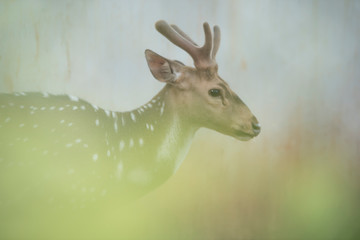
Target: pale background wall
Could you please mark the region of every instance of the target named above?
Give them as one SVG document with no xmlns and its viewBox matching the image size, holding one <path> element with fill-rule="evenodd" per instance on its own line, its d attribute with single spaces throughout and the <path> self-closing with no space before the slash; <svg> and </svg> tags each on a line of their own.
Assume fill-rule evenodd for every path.
<svg viewBox="0 0 360 240">
<path fill-rule="evenodd" d="M 179 26 L 199 43 L 203 42 L 202 22 L 220 25 L 222 32 L 222 40 L 217 59 L 220 67 L 220 74 L 244 100 L 261 122 L 263 131 L 257 139 L 248 143 L 242 143 L 209 131 L 203 130 L 198 134 L 191 152 L 175 179 L 181 188 L 184 176 L 196 177 L 198 169 L 210 174 L 218 171 L 220 166 L 226 166 L 221 179 L 226 179 L 225 185 L 235 179 L 226 177 L 246 166 L 249 172 L 264 166 L 263 172 L 278 175 L 278 165 L 268 166 L 269 160 L 283 164 L 294 159 L 302 162 L 301 156 L 314 152 L 320 152 L 337 157 L 343 174 L 349 176 L 352 169 L 358 173 L 360 154 L 360 113 L 360 1 L 314 0 L 297 1 L 239 0 L 190 0 L 174 1 L 166 0 L 148 1 L 144 0 L 122 1 L 1 1 L 0 6 L 0 92 L 23 91 L 48 91 L 54 93 L 68 93 L 79 96 L 91 102 L 113 110 L 128 110 L 144 103 L 159 91 L 163 85 L 154 79 L 148 70 L 144 56 L 144 50 L 149 48 L 169 58 L 180 60 L 188 64 L 193 63 L 184 52 L 171 44 L 154 29 L 154 23 L 161 18 Z M 221 149 L 220 159 L 212 159 L 210 154 L 200 155 L 208 160 L 199 160 L 195 150 L 208 143 L 209 148 Z M 240 161 L 234 161 L 239 151 L 243 153 Z M 212 180 L 207 180 L 201 186 L 205 188 L 209 186 Z M 263 185 L 266 181 L 246 179 Z M 171 179 L 167 190 L 175 188 Z M 243 163 L 248 159 L 253 159 L 256 163 Z M 253 157 L 262 152 L 263 157 Z M 354 183 L 353 187 L 358 188 L 358 184 Z"/>
<path fill-rule="evenodd" d="M 161 18 L 177 24 L 199 42 L 203 42 L 202 23 L 207 20 L 210 24 L 218 24 L 222 30 L 222 41 L 218 59 L 221 74 L 246 101 L 259 113 L 267 109 L 277 116 L 292 109 L 294 104 L 300 100 L 314 97 L 328 108 L 333 108 L 334 104 L 344 104 L 355 105 L 352 94 L 359 86 L 356 80 L 360 75 L 359 65 L 360 25 L 359 21 L 360 3 L 355 1 L 167 1 L 3 1 L 0 6 L 1 15 L 0 20 L 1 39 L 0 44 L 0 90 L 4 92 L 15 91 L 47 91 L 59 93 L 63 92 L 75 94 L 107 107 L 118 109 L 129 109 L 143 103 L 156 93 L 162 85 L 153 79 L 147 68 L 143 52 L 147 47 L 170 58 L 177 58 L 191 65 L 190 58 L 182 51 L 173 46 L 154 29 L 154 23 Z"/>
<path fill-rule="evenodd" d="M 360 99 L 356 96 L 359 89 L 360 65 L 359 47 L 360 23 L 359 19 L 360 1 L 191 1 L 140 1 L 0 1 L 0 88 L 1 92 L 22 91 L 47 91 L 57 93 L 69 93 L 80 96 L 99 105 L 116 110 L 127 110 L 142 104 L 150 98 L 163 86 L 153 79 L 147 68 L 143 53 L 145 49 L 149 48 L 170 58 L 176 58 L 191 65 L 191 58 L 171 44 L 154 29 L 154 23 L 160 19 L 164 19 L 181 27 L 199 43 L 203 42 L 202 23 L 207 20 L 210 24 L 218 24 L 222 31 L 222 41 L 218 57 L 221 74 L 248 104 L 259 117 L 263 124 L 270 123 L 264 129 L 271 129 L 278 133 L 289 121 L 289 115 L 293 114 L 294 108 L 301 107 L 305 114 L 316 122 L 331 118 L 334 112 L 341 108 L 344 115 L 343 131 L 351 131 L 358 130 L 359 115 L 355 113 Z"/>
</svg>

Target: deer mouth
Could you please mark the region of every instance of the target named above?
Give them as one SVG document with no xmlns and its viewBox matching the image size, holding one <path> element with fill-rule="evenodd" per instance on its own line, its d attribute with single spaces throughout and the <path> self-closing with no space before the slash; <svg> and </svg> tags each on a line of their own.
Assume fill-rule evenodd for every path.
<svg viewBox="0 0 360 240">
<path fill-rule="evenodd" d="M 251 139 L 257 135 L 247 133 L 239 130 L 238 129 L 235 133 L 234 137 L 239 140 L 243 141 L 247 141 Z"/>
</svg>

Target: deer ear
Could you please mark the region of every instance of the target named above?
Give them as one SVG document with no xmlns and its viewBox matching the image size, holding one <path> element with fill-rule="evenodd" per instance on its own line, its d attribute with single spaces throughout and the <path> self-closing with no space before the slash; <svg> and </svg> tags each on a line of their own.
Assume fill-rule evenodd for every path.
<svg viewBox="0 0 360 240">
<path fill-rule="evenodd" d="M 163 57 L 152 51 L 147 49 L 145 52 L 146 59 L 150 70 L 153 76 L 158 80 L 162 82 L 171 83 L 175 83 L 177 78 L 176 71 L 172 68 L 174 67 L 172 61 L 169 60 Z"/>
</svg>

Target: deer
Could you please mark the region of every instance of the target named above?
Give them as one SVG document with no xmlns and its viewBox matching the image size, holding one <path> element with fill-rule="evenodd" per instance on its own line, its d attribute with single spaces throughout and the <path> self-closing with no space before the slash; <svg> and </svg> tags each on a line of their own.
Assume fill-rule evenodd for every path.
<svg viewBox="0 0 360 240">
<path fill-rule="evenodd" d="M 203 26 L 205 41 L 203 46 L 198 45 L 176 25 L 170 25 L 163 20 L 155 23 L 155 29 L 172 43 L 186 52 L 191 56 L 194 66 L 188 66 L 177 60 L 170 60 L 148 49 L 144 51 L 147 64 L 153 77 L 166 85 L 150 101 L 132 111 L 118 112 L 102 108 L 72 95 L 57 95 L 45 92 L 20 92 L 0 94 L 0 206 L 7 207 L 33 201 L 43 204 L 58 204 L 64 207 L 69 205 L 81 208 L 115 195 L 118 199 L 135 199 L 144 195 L 162 184 L 176 173 L 187 154 L 195 133 L 199 128 L 208 128 L 242 141 L 250 140 L 260 133 L 261 128 L 257 119 L 247 106 L 218 74 L 218 65 L 215 58 L 220 44 L 220 27 L 214 26 L 212 32 L 209 24 L 205 22 Z"/>
</svg>

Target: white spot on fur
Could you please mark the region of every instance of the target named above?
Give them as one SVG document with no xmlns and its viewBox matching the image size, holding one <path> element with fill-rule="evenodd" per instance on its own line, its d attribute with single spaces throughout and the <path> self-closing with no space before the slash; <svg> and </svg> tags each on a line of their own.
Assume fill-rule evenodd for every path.
<svg viewBox="0 0 360 240">
<path fill-rule="evenodd" d="M 125 121 L 123 116 L 123 114 L 121 118 L 122 120 L 122 126 L 126 125 L 125 124 Z"/>
<path fill-rule="evenodd" d="M 160 110 L 160 116 L 162 116 L 164 112 L 165 102 L 163 102 Z"/>
<path fill-rule="evenodd" d="M 150 124 L 150 130 L 153 131 L 154 131 L 154 128 L 152 124 Z"/>
<path fill-rule="evenodd" d="M 44 92 L 42 93 L 44 98 L 48 98 L 49 96 L 50 95 L 46 92 Z"/>
<path fill-rule="evenodd" d="M 107 155 L 109 158 L 111 154 L 110 150 L 107 150 Z"/>
<path fill-rule="evenodd" d="M 82 140 L 79 138 L 75 140 L 75 143 L 80 143 Z"/>
<path fill-rule="evenodd" d="M 94 154 L 92 157 L 92 158 L 95 163 L 98 159 L 98 154 Z"/>
<path fill-rule="evenodd" d="M 79 108 L 77 106 L 73 106 L 72 110 L 77 110 Z"/>
<path fill-rule="evenodd" d="M 122 162 L 119 162 L 117 166 L 116 176 L 119 180 L 122 176 L 123 170 L 123 166 Z"/>
<path fill-rule="evenodd" d="M 83 104 L 80 108 L 83 110 L 87 109 L 86 108 Z"/>
<path fill-rule="evenodd" d="M 69 148 L 73 146 L 73 144 L 71 143 L 69 143 L 65 145 L 68 149 Z"/>
<path fill-rule="evenodd" d="M 142 138 L 140 138 L 139 141 L 139 145 L 142 146 L 143 146 L 144 142 Z"/>
<path fill-rule="evenodd" d="M 66 120 L 61 120 L 60 122 L 62 125 L 65 121 Z"/>
<path fill-rule="evenodd" d="M 114 124 L 114 128 L 116 133 L 118 132 L 118 126 L 116 121 Z"/>
<path fill-rule="evenodd" d="M 88 144 L 83 144 L 84 149 L 85 148 L 88 148 Z"/>
<path fill-rule="evenodd" d="M 132 120 L 135 122 L 136 120 L 135 114 L 131 112 L 130 115 Z"/>
<path fill-rule="evenodd" d="M 74 124 L 70 122 L 68 125 L 70 127 Z"/>
<path fill-rule="evenodd" d="M 134 145 L 134 141 L 131 137 L 129 144 L 129 147 L 133 147 Z"/>
<path fill-rule="evenodd" d="M 99 107 L 93 104 L 90 105 L 97 111 L 99 108 Z"/>
<path fill-rule="evenodd" d="M 55 109 L 55 106 L 52 106 L 48 109 L 53 110 Z"/>
<path fill-rule="evenodd" d="M 20 124 L 19 125 L 20 128 L 24 127 L 24 123 L 22 123 Z"/>
<path fill-rule="evenodd" d="M 5 119 L 5 123 L 8 123 L 11 119 L 12 118 L 8 117 Z"/>
<path fill-rule="evenodd" d="M 79 98 L 75 96 L 69 95 L 68 96 L 72 102 L 73 101 L 78 102 L 79 100 Z"/>
<path fill-rule="evenodd" d="M 95 122 L 96 126 L 99 126 L 99 119 L 96 119 Z"/>
<path fill-rule="evenodd" d="M 22 105 L 19 107 L 22 109 L 25 107 Z"/>
<path fill-rule="evenodd" d="M 119 144 L 119 150 L 122 151 L 123 150 L 125 146 L 125 143 L 122 139 Z"/>
<path fill-rule="evenodd" d="M 59 110 L 59 111 L 63 111 L 64 109 L 64 107 L 60 107 Z"/>
<path fill-rule="evenodd" d="M 39 125 L 35 124 L 34 123 L 33 128 L 37 128 L 38 126 Z"/>
<path fill-rule="evenodd" d="M 104 110 L 105 114 L 109 117 L 110 117 L 110 111 L 108 110 Z"/>
<path fill-rule="evenodd" d="M 42 110 L 42 111 L 46 109 L 46 107 L 41 107 L 40 110 Z"/>
</svg>

